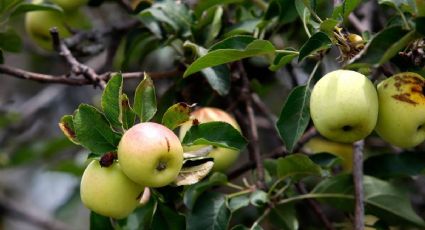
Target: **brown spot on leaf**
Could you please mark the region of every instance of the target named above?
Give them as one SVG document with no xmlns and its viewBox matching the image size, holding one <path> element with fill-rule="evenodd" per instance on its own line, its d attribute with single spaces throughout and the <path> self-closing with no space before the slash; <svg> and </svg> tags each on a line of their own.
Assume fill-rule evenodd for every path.
<svg viewBox="0 0 425 230">
<path fill-rule="evenodd" d="M 59 123 L 59 126 L 62 131 L 71 138 L 74 139 L 76 138 L 76 134 L 75 134 L 74 130 L 73 130 L 65 123 Z"/>
<path fill-rule="evenodd" d="M 105 154 L 101 157 L 101 158 L 99 162 L 102 168 L 103 167 L 108 167 L 113 164 L 114 160 L 118 159 L 117 158 L 117 153 L 115 152 L 109 152 Z"/>
<path fill-rule="evenodd" d="M 410 94 L 406 93 L 402 94 L 396 95 L 391 96 L 397 100 L 409 103 L 410 104 L 416 105 L 418 103 L 414 101 L 409 98 L 410 96 Z"/>
<path fill-rule="evenodd" d="M 384 88 L 387 88 L 388 87 L 388 83 L 385 83 L 384 86 Z"/>
<path fill-rule="evenodd" d="M 122 107 L 127 108 L 129 107 L 129 103 L 128 98 L 123 98 L 121 101 L 121 103 Z"/>
</svg>

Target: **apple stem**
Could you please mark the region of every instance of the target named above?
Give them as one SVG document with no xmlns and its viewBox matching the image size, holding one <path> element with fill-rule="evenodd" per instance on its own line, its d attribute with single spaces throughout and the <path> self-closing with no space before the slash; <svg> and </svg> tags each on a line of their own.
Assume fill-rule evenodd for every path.
<svg viewBox="0 0 425 230">
<path fill-rule="evenodd" d="M 353 144 L 353 176 L 355 192 L 355 211 L 354 230 L 364 230 L 364 201 L 363 178 L 363 158 L 364 140 L 360 140 Z"/>
</svg>

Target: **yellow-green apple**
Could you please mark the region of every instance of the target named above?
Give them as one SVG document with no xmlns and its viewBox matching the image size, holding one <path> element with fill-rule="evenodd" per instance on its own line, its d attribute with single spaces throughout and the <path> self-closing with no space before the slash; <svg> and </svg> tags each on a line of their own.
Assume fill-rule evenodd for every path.
<svg viewBox="0 0 425 230">
<path fill-rule="evenodd" d="M 50 0 L 54 3 L 58 5 L 65 11 L 74 11 L 81 7 L 82 6 L 87 4 L 88 2 L 88 0 Z"/>
<path fill-rule="evenodd" d="M 217 121 L 225 122 L 230 124 L 236 129 L 240 132 L 240 127 L 234 118 L 229 114 L 221 109 L 209 107 L 205 107 L 195 111 L 191 113 L 191 119 L 183 124 L 180 128 L 179 136 L 182 141 L 186 133 L 192 125 L 194 119 L 197 119 L 199 123 L 203 123 Z M 214 165 L 211 171 L 224 171 L 234 164 L 239 155 L 239 151 L 231 149 L 218 147 L 213 149 L 207 156 L 214 158 Z M 205 147 L 204 145 L 194 145 L 196 146 L 184 147 L 185 151 L 194 151 L 199 149 Z"/>
<path fill-rule="evenodd" d="M 169 184 L 175 180 L 181 169 L 183 162 L 183 149 L 179 139 L 172 131 L 163 125 L 151 122 L 144 122 L 136 125 L 127 130 L 122 137 L 118 146 L 118 159 L 124 173 L 132 180 L 141 185 L 149 187 L 161 187 Z"/>
<path fill-rule="evenodd" d="M 372 132 L 376 125 L 378 114 L 378 98 L 376 90 L 373 84 L 368 78 L 358 72 L 347 70 L 336 70 L 325 75 L 316 83 L 312 91 L 310 101 L 310 109 L 311 117 L 315 126 L 319 133 L 330 140 L 345 143 L 350 143 L 364 138 Z"/>
<path fill-rule="evenodd" d="M 33 11 L 27 13 L 25 19 L 25 27 L 27 32 L 32 39 L 36 44 L 44 49 L 49 51 L 53 50 L 52 41 L 50 34 L 50 28 L 55 27 L 58 29 L 61 38 L 65 38 L 71 36 L 71 33 L 69 29 L 85 29 L 90 27 L 90 23 L 86 18 L 84 14 L 79 11 L 68 12 L 62 13 L 54 11 Z"/>
<path fill-rule="evenodd" d="M 143 190 L 142 186 L 130 180 L 122 171 L 120 165 L 116 162 L 108 167 L 101 167 L 99 161 L 93 160 L 84 171 L 81 182 L 80 191 L 81 199 L 84 205 L 91 210 L 99 214 L 117 219 L 121 219 L 127 216 L 138 206 L 140 197 Z"/>
<path fill-rule="evenodd" d="M 394 75 L 378 84 L 379 108 L 379 112 L 376 130 L 380 137 L 391 144 L 404 148 L 413 147 L 421 143 L 425 140 L 425 79 L 416 73 L 409 72 L 405 72 Z"/>
<path fill-rule="evenodd" d="M 353 149 L 351 144 L 334 142 L 322 138 L 316 137 L 317 138 L 313 138 L 307 142 L 304 146 L 306 152 L 315 154 L 316 153 L 320 153 L 325 152 L 330 153 L 339 157 L 342 159 L 342 169 L 345 171 L 350 172 L 352 171 L 353 163 Z"/>
</svg>

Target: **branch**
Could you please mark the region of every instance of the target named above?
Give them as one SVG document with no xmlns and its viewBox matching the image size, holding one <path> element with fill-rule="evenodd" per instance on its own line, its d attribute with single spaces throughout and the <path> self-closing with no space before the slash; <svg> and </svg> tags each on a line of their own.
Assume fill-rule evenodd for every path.
<svg viewBox="0 0 425 230">
<path fill-rule="evenodd" d="M 70 63 L 72 73 L 76 74 L 77 75 L 82 75 L 87 79 L 95 86 L 99 86 L 100 88 L 104 89 L 106 85 L 106 82 L 102 79 L 100 79 L 98 75 L 93 68 L 79 62 L 72 54 L 67 46 L 60 38 L 59 33 L 56 27 L 53 27 L 50 31 L 51 36 L 53 41 L 53 45 L 56 51 L 66 60 L 69 65 Z"/>
<path fill-rule="evenodd" d="M 364 202 L 363 179 L 363 158 L 364 140 L 361 140 L 354 143 L 353 162 L 354 166 L 353 171 L 353 176 L 355 191 L 355 215 L 354 230 L 364 230 Z"/>
</svg>

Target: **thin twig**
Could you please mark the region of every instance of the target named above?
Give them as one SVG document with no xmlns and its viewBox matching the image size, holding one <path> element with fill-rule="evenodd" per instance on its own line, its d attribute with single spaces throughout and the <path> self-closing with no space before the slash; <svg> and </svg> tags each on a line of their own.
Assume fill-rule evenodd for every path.
<svg viewBox="0 0 425 230">
<path fill-rule="evenodd" d="M 364 140 L 361 140 L 354 143 L 353 162 L 353 176 L 355 192 L 355 211 L 354 230 L 364 230 L 364 202 L 363 179 L 363 156 Z"/>
<path fill-rule="evenodd" d="M 315 214 L 320 220 L 324 225 L 327 230 L 334 230 L 334 228 L 332 225 L 332 224 L 324 213 L 321 208 L 317 201 L 313 199 L 307 199 L 307 203 L 312 207 L 313 211 Z M 309 193 L 302 182 L 300 182 L 296 184 L 296 186 L 297 190 L 303 195 L 307 194 Z"/>
</svg>

